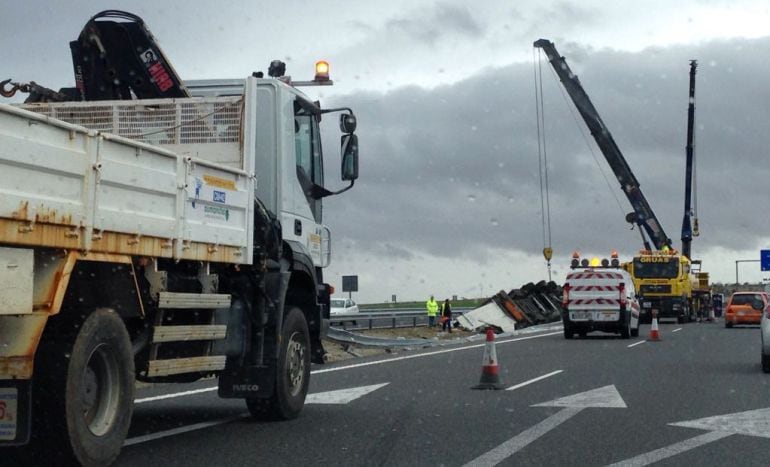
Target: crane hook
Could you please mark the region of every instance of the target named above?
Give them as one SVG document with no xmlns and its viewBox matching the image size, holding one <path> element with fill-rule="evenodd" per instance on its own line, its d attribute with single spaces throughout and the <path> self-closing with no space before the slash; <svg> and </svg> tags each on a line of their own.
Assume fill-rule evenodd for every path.
<svg viewBox="0 0 770 467">
<path fill-rule="evenodd" d="M 16 82 L 12 82 L 11 78 L 3 81 L 0 81 L 0 95 L 7 98 L 13 97 L 17 91 L 21 90 L 23 92 L 29 92 L 29 84 L 21 84 Z M 11 88 L 7 90 L 5 88 L 7 84 L 11 84 Z"/>
</svg>

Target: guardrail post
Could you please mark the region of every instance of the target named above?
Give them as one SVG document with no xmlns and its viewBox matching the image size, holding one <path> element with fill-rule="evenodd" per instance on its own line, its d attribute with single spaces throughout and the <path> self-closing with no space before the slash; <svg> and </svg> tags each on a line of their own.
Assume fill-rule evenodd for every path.
<svg viewBox="0 0 770 467">
<path fill-rule="evenodd" d="M 373 328 L 373 322 L 374 318 L 370 317 L 369 320 L 369 330 L 372 330 Z"/>
<path fill-rule="evenodd" d="M 396 323 L 397 319 L 395 315 L 393 315 L 392 322 L 392 328 L 396 329 Z"/>
</svg>

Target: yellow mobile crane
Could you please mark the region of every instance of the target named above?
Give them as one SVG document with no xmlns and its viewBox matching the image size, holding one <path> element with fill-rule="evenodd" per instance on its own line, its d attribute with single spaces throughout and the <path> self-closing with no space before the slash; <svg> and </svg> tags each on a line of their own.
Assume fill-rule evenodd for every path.
<svg viewBox="0 0 770 467">
<path fill-rule="evenodd" d="M 543 49 L 555 71 L 613 171 L 634 211 L 625 216 L 628 223 L 637 223 L 645 248 L 630 262 L 623 267 L 631 273 L 642 307 L 641 319 L 649 321 L 653 310 L 657 310 L 659 318 L 675 318 L 678 322 L 691 321 L 700 307 L 703 294 L 697 277 L 693 272 L 693 264 L 689 257 L 689 241 L 684 243 L 687 253 L 680 254 L 673 249 L 671 239 L 667 237 L 653 211 L 642 192 L 638 181 L 576 75 L 571 71 L 564 58 L 559 55 L 553 43 L 545 39 L 534 42 L 535 47 Z M 688 132 L 688 180 L 692 175 L 692 122 Z M 691 114 L 694 115 L 694 67 L 691 73 Z M 687 181 L 687 204 L 691 190 L 691 181 Z M 686 206 L 685 219 L 688 226 L 690 209 Z M 708 280 L 707 273 L 698 273 L 705 276 L 706 288 Z M 686 236 L 683 226 L 683 243 Z M 689 230 L 689 240 L 693 232 Z"/>
</svg>

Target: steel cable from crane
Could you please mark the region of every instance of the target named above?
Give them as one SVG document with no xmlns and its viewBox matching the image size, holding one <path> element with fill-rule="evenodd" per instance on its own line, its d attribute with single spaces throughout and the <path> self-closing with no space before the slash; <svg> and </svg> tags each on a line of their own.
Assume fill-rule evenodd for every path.
<svg viewBox="0 0 770 467">
<path fill-rule="evenodd" d="M 535 92 L 538 147 L 539 176 L 540 180 L 541 216 L 542 221 L 543 241 L 543 254 L 546 260 L 549 282 L 551 279 L 551 269 L 552 243 L 551 230 L 548 167 L 545 132 L 543 95 L 542 82 L 542 61 L 536 57 L 533 48 L 534 80 Z"/>
<path fill-rule="evenodd" d="M 575 123 L 576 127 L 579 131 L 589 151 L 607 186 L 610 193 L 615 200 L 620 212 L 623 217 L 625 217 L 626 213 L 619 199 L 596 154 L 586 134 L 580 121 L 578 119 L 574 107 L 566 94 L 565 90 L 560 86 L 561 95 L 565 102 Z M 558 82 L 559 78 L 551 68 L 551 72 L 557 82 Z"/>
</svg>

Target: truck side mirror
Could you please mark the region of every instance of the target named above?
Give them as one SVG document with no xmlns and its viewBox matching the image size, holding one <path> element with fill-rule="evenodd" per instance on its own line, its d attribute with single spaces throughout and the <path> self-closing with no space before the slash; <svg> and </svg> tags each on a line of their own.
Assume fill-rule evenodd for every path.
<svg viewBox="0 0 770 467">
<path fill-rule="evenodd" d="M 356 117 L 352 113 L 348 114 L 340 114 L 340 129 L 342 133 L 351 134 L 355 131 L 357 124 Z"/>
<path fill-rule="evenodd" d="M 341 152 L 342 156 L 341 163 L 341 177 L 343 181 L 355 181 L 358 177 L 358 146 L 357 135 L 353 134 L 346 134 L 341 137 Z"/>
</svg>

